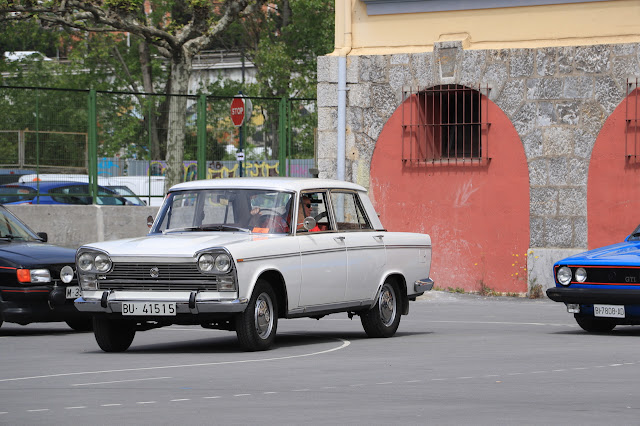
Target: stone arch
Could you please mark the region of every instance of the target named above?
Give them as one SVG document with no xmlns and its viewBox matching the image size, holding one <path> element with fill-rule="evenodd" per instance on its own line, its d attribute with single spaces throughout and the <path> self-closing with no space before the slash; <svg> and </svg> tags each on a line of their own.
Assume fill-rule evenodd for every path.
<svg viewBox="0 0 640 426">
<path fill-rule="evenodd" d="M 587 187 L 587 239 L 589 249 L 603 246 L 622 241 L 640 222 L 640 160 L 640 133 L 637 120 L 640 119 L 640 94 L 637 88 L 623 100 L 605 122 L 596 139 L 590 160 Z"/>
<path fill-rule="evenodd" d="M 529 184 L 528 166 L 523 146 L 516 130 L 509 119 L 497 105 L 482 95 L 489 124 L 486 133 L 490 160 L 476 164 L 403 164 L 401 144 L 403 108 L 411 107 L 411 98 L 406 99 L 385 124 L 378 138 L 371 161 L 370 192 L 383 223 L 388 230 L 420 232 L 431 234 L 433 246 L 431 274 L 440 288 L 463 288 L 467 291 L 479 291 L 483 285 L 500 292 L 526 292 L 528 288 L 526 265 L 530 239 Z"/>
</svg>

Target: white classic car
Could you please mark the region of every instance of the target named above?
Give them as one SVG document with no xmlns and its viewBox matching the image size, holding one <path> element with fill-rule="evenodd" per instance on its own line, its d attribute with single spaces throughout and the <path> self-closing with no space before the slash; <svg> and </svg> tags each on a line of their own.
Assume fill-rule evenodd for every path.
<svg viewBox="0 0 640 426">
<path fill-rule="evenodd" d="M 371 337 L 389 337 L 395 334 L 402 315 L 409 312 L 409 302 L 434 286 L 429 276 L 431 261 L 431 240 L 428 235 L 385 231 L 363 187 L 349 182 L 319 179 L 267 178 L 231 178 L 187 182 L 171 187 L 147 237 L 87 244 L 77 249 L 76 262 L 82 296 L 75 301 L 78 310 L 93 313 L 93 329 L 98 345 L 106 352 L 124 351 L 129 348 L 137 331 L 176 324 L 200 325 L 206 328 L 235 330 L 240 344 L 247 350 L 267 350 L 274 342 L 279 318 L 320 317 L 337 312 L 359 315 L 366 334 Z"/>
</svg>

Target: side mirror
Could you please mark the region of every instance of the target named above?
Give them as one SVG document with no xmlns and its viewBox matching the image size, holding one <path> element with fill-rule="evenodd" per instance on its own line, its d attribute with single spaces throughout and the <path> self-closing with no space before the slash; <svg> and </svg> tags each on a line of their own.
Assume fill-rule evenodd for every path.
<svg viewBox="0 0 640 426">
<path fill-rule="evenodd" d="M 48 236 L 46 232 L 38 232 L 37 234 L 43 242 L 47 242 L 48 240 Z"/>
<path fill-rule="evenodd" d="M 148 228 L 151 228 L 153 224 L 154 220 L 155 219 L 151 216 L 148 216 L 147 220 L 147 224 Z"/>
<path fill-rule="evenodd" d="M 316 220 L 312 217 L 306 217 L 303 222 L 303 227 L 308 231 L 312 229 L 316 226 Z"/>
</svg>

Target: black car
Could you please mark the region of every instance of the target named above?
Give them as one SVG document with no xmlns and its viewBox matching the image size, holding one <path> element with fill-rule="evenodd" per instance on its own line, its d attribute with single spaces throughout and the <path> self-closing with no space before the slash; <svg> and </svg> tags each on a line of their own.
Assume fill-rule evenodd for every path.
<svg viewBox="0 0 640 426">
<path fill-rule="evenodd" d="M 7 209 L 0 205 L 0 327 L 4 321 L 24 325 L 34 322 L 64 321 L 73 329 L 79 331 L 91 331 L 91 317 L 78 311 L 73 304 L 74 299 L 80 295 L 75 270 L 75 250 L 46 243 L 48 236 L 44 233 L 35 233 Z"/>
</svg>

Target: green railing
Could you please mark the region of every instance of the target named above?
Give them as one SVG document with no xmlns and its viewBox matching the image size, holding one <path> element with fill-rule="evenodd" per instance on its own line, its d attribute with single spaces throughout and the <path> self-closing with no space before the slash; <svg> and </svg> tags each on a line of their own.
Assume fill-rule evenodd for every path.
<svg viewBox="0 0 640 426">
<path fill-rule="evenodd" d="M 311 176 L 310 169 L 314 168 L 315 140 L 317 116 L 315 99 L 246 97 L 253 105 L 252 116 L 240 127 L 234 126 L 230 116 L 231 97 L 203 95 L 190 96 L 23 87 L 0 87 L 0 183 L 16 182 L 20 175 L 29 173 L 36 195 L 44 194 L 39 183 L 59 177 L 59 181 L 76 180 L 90 184 L 84 194 L 97 203 L 101 202 L 98 186 L 129 186 L 132 179 L 147 181 L 145 185 L 138 185 L 136 194 L 145 198 L 147 202 L 162 197 L 163 191 L 158 191 L 151 176 L 163 176 L 168 166 L 184 171 L 179 176 L 181 181 L 232 176 Z M 167 138 L 174 123 L 183 123 L 182 164 L 167 164 Z M 181 117 L 171 117 L 168 106 L 169 97 L 179 96 L 184 106 Z M 0 188 L 0 202 L 9 203 L 18 194 L 15 185 L 13 194 L 6 188 Z M 77 197 L 84 203 L 87 198 Z M 237 155 L 241 150 L 243 157 Z"/>
</svg>

